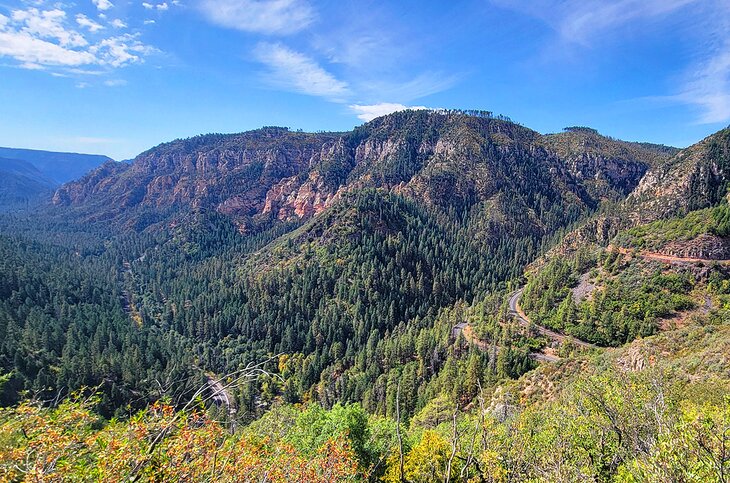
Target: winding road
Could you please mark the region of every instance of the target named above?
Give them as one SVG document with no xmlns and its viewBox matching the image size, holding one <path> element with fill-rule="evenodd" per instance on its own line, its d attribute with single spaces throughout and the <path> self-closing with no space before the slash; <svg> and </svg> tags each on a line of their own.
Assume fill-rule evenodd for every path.
<svg viewBox="0 0 730 483">
<path fill-rule="evenodd" d="M 645 259 L 649 259 L 666 263 L 698 263 L 709 264 L 730 265 L 730 259 L 709 259 L 685 257 L 678 257 L 664 254 L 659 252 L 643 251 L 634 252 L 634 250 L 622 247 L 610 246 L 609 245 L 608 250 L 614 250 L 623 255 L 635 255 Z"/>
<path fill-rule="evenodd" d="M 568 340 L 580 347 L 587 348 L 593 348 L 597 346 L 573 337 L 559 333 L 542 326 L 533 323 L 520 306 L 520 299 L 524 291 L 524 287 L 512 293 L 509 299 L 509 313 L 524 327 L 534 326 L 539 334 L 555 342 L 560 343 Z M 644 251 L 638 252 L 621 247 L 609 246 L 609 250 L 615 250 L 624 255 L 635 255 L 645 259 L 653 260 L 668 263 L 714 263 L 724 265 L 730 265 L 730 260 L 726 259 L 717 260 L 683 257 L 677 257 L 656 252 Z M 484 351 L 490 349 L 490 344 L 476 336 L 467 322 L 461 322 L 453 327 L 452 332 L 453 337 L 457 338 L 461 333 L 467 341 Z M 529 354 L 533 359 L 544 362 L 556 362 L 561 358 L 542 352 L 536 352 Z"/>
<path fill-rule="evenodd" d="M 510 314 L 517 319 L 520 324 L 524 326 L 534 325 L 538 333 L 546 337 L 551 340 L 561 343 L 566 340 L 570 340 L 575 344 L 581 347 L 588 348 L 592 348 L 596 346 L 589 343 L 551 330 L 545 327 L 534 324 L 532 322 L 520 307 L 519 302 L 525 288 L 520 288 L 510 296 L 509 303 Z"/>
<path fill-rule="evenodd" d="M 510 315 L 514 317 L 522 326 L 527 327 L 533 325 L 540 335 L 544 336 L 552 341 L 560 343 L 569 340 L 580 347 L 587 348 L 594 348 L 596 346 L 587 342 L 553 331 L 545 327 L 534 324 L 531 321 L 521 308 L 519 304 L 520 297 L 525 289 L 521 288 L 510 295 L 509 302 Z M 462 322 L 455 325 L 452 329 L 452 337 L 457 338 L 461 333 L 467 341 L 483 351 L 489 350 L 492 346 L 487 342 L 477 337 L 467 322 Z M 556 362 L 560 360 L 560 357 L 542 352 L 532 352 L 529 356 L 533 359 L 542 362 Z M 500 348 L 496 348 L 498 354 Z"/>
<path fill-rule="evenodd" d="M 226 387 L 222 384 L 221 380 L 217 379 L 210 375 L 207 375 L 207 381 L 209 389 L 211 392 L 211 398 L 214 403 L 219 406 L 225 406 L 230 415 L 234 415 L 236 411 L 235 405 L 232 401 L 229 393 Z"/>
</svg>

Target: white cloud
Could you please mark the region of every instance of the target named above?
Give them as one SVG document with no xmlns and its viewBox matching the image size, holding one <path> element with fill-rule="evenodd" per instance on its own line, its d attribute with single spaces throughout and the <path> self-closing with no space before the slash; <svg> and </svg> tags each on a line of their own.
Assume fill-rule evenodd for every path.
<svg viewBox="0 0 730 483">
<path fill-rule="evenodd" d="M 109 10 L 109 9 L 113 7 L 113 4 L 108 0 L 92 0 L 92 3 L 96 6 L 98 10 L 103 11 Z"/>
<path fill-rule="evenodd" d="M 104 29 L 104 27 L 98 23 L 90 19 L 84 14 L 78 14 L 76 17 L 76 22 L 81 26 L 87 28 L 90 32 L 94 33 L 100 30 Z"/>
<path fill-rule="evenodd" d="M 113 80 L 108 80 L 104 82 L 104 85 L 110 87 L 119 87 L 127 85 L 127 81 L 122 79 L 111 79 Z"/>
<path fill-rule="evenodd" d="M 303 30 L 315 20 L 316 15 L 314 10 L 306 0 L 200 0 L 199 5 L 201 10 L 210 21 L 221 26 L 248 32 L 287 35 Z"/>
<path fill-rule="evenodd" d="M 424 106 L 408 106 L 396 103 L 377 103 L 379 104 L 367 105 L 359 105 L 357 104 L 348 106 L 350 109 L 357 113 L 357 117 L 362 120 L 368 122 L 376 118 L 396 112 L 407 110 L 425 110 L 430 109 Z"/>
<path fill-rule="evenodd" d="M 156 21 L 151 19 L 147 19 L 143 21 L 144 26 L 145 25 L 149 25 L 157 23 L 156 22 Z"/>
<path fill-rule="evenodd" d="M 123 29 L 127 27 L 127 24 L 121 20 L 119 19 L 115 19 L 110 22 L 112 26 L 118 29 Z"/>
<path fill-rule="evenodd" d="M 0 56 L 6 56 L 11 57 L 25 64 L 30 63 L 49 66 L 76 66 L 93 64 L 96 60 L 93 54 L 85 51 L 76 51 L 32 36 L 25 32 L 0 32 Z"/>
<path fill-rule="evenodd" d="M 19 66 L 23 69 L 30 70 L 44 70 L 45 68 L 41 65 L 35 63 L 29 62 L 27 62 L 22 64 Z"/>
<path fill-rule="evenodd" d="M 64 11 L 57 9 L 45 11 L 40 11 L 34 7 L 27 10 L 16 10 L 12 12 L 12 20 L 17 23 L 22 24 L 21 32 L 36 38 L 57 40 L 61 47 L 80 47 L 88 45 L 87 40 L 78 32 L 68 29 L 63 25 L 67 15 Z"/>
<path fill-rule="evenodd" d="M 154 4 L 146 2 L 143 2 L 142 5 L 145 9 L 149 10 L 153 10 L 155 9 L 161 11 L 165 11 L 169 9 L 169 4 L 165 2 L 158 4 Z M 179 5 L 179 3 L 173 2 L 171 3 L 174 5 Z"/>
<path fill-rule="evenodd" d="M 349 94 L 349 88 L 347 83 L 339 80 L 320 66 L 317 62 L 303 54 L 292 50 L 279 43 L 260 43 L 254 52 L 258 60 L 267 66 L 271 72 L 267 80 L 271 84 L 281 88 L 310 95 L 324 97 L 334 101 L 340 101 L 345 96 Z"/>
<path fill-rule="evenodd" d="M 698 64 L 688 73 L 687 79 L 680 89 L 679 95 L 670 96 L 670 100 L 695 106 L 699 112 L 698 124 L 706 124 L 726 122 L 730 119 L 730 37 L 723 48 L 719 49 L 705 61 Z"/>
<path fill-rule="evenodd" d="M 103 40 L 89 50 L 98 56 L 98 63 L 101 65 L 108 65 L 116 68 L 142 61 L 142 57 L 153 53 L 157 50 L 142 43 L 137 38 L 139 34 L 125 34 L 120 36 L 108 38 Z"/>
<path fill-rule="evenodd" d="M 3 16 L 0 20 L 0 57 L 11 57 L 20 63 L 24 68 L 101 66 L 117 68 L 134 63 L 142 62 L 144 57 L 157 50 L 142 43 L 136 35 L 127 34 L 101 39 L 92 44 L 79 32 L 70 27 L 66 12 L 56 9 L 41 11 L 35 8 L 24 10 L 14 10 L 10 18 Z M 93 34 L 101 30 L 103 26 L 79 13 L 75 18 L 77 24 L 86 28 Z"/>
<path fill-rule="evenodd" d="M 70 68 L 66 69 L 66 73 L 78 75 L 91 76 L 97 76 L 104 75 L 106 72 L 102 70 L 97 70 L 77 68 Z"/>
</svg>

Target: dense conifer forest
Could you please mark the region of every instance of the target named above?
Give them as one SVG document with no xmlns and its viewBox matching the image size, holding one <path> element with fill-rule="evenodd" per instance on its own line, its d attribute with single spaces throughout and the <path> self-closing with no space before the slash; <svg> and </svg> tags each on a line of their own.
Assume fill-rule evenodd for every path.
<svg viewBox="0 0 730 483">
<path fill-rule="evenodd" d="M 0 479 L 11 481 L 490 481 L 725 481 L 730 473 L 730 266 L 727 131 L 685 150 L 614 140 L 582 126 L 545 136 L 486 111 L 404 112 L 377 119 L 349 133 L 306 133 L 271 127 L 236 135 L 206 135 L 157 146 L 127 165 L 105 164 L 36 205 L 21 207 L 0 216 Z"/>
</svg>

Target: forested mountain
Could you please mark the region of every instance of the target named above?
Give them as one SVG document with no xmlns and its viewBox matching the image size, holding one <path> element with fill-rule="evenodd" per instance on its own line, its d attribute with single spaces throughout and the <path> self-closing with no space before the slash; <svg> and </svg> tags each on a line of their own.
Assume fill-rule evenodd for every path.
<svg viewBox="0 0 730 483">
<path fill-rule="evenodd" d="M 576 132 L 546 136 L 487 113 L 477 115 L 455 112 L 406 111 L 379 118 L 348 133 L 309 134 L 271 127 L 237 135 L 207 135 L 160 145 L 140 155 L 131 165 L 107 165 L 60 189 L 53 200 L 58 205 L 70 206 L 90 220 L 101 219 L 132 223 L 140 229 L 137 219 L 160 220 L 195 209 L 212 209 L 231 217 L 244 231 L 277 221 L 306 220 L 332 204 L 345 192 L 365 188 L 380 188 L 418 200 L 429 206 L 466 213 L 489 206 L 487 218 L 520 216 L 524 231 L 551 230 L 593 209 L 603 200 L 620 197 L 637 185 L 647 167 L 671 156 L 672 150 L 617 141 L 593 134 L 588 144 Z"/>
<path fill-rule="evenodd" d="M 520 278 L 524 266 L 563 231 L 635 186 L 647 169 L 669 158 L 672 149 L 628 143 L 574 130 L 549 137 L 488 113 L 410 111 L 385 116 L 347 133 L 309 134 L 271 127 L 236 135 L 208 135 L 161 145 L 140 155 L 132 164 L 106 164 L 56 192 L 54 216 L 78 219 L 104 230 L 109 223 L 140 239 L 138 251 L 122 262 L 129 264 L 126 292 L 134 295 L 134 312 L 143 324 L 173 330 L 203 350 L 206 368 L 223 374 L 243 360 L 278 352 L 290 354 L 293 360 L 285 392 L 288 400 L 365 401 L 368 409 L 386 411 L 376 400 L 395 396 L 391 381 L 412 355 L 413 345 L 420 338 L 422 358 L 410 380 L 409 394 L 438 374 L 451 342 L 433 329 L 440 313 L 458 303 L 470 304 Z M 499 371 L 516 375 L 531 365 L 526 352 L 519 353 Z M 401 355 L 373 364 L 387 344 L 395 343 Z M 185 278 L 172 276 L 171 270 L 184 272 Z M 241 402 L 253 409 L 255 400 Z"/>
<path fill-rule="evenodd" d="M 246 454 L 240 465 L 219 466 L 217 478 L 240 479 L 279 465 L 284 473 L 315 481 L 319 466 L 337 470 L 332 479 L 403 481 L 643 481 L 645 476 L 682 474 L 657 447 L 682 440 L 675 453 L 693 465 L 700 481 L 718 468 L 697 454 L 696 424 L 730 425 L 723 407 L 730 382 L 714 342 L 726 346 L 730 298 L 727 130 L 686 149 L 614 140 L 582 126 L 546 136 L 485 111 L 405 111 L 378 118 L 347 133 L 306 133 L 271 127 L 234 135 L 206 135 L 159 145 L 128 163 L 109 162 L 56 190 L 52 205 L 0 218 L 0 403 L 19 408 L 0 413 L 1 443 L 17 452 L 0 453 L 0 474 L 15 478 L 45 456 L 31 448 L 57 448 L 58 458 L 79 474 L 94 466 L 98 477 L 136 479 L 144 467 L 152 479 L 215 479 L 217 469 L 198 450 L 227 459 Z M 23 438 L 32 424 L 85 438 L 78 456 L 49 440 Z M 730 462 L 714 442 L 705 446 L 724 469 Z M 13 454 L 39 456 L 18 465 Z M 96 414 L 120 419 L 107 424 L 96 422 Z M 697 370 L 694 354 L 713 365 Z M 64 419 L 63 410 L 78 415 L 78 425 Z M 148 444 L 142 434 L 158 434 L 159 442 Z M 93 450 L 96 445 L 112 448 L 106 457 Z M 46 402 L 37 407 L 20 402 L 29 399 Z"/>
<path fill-rule="evenodd" d="M 0 176 L 3 180 L 0 184 L 0 209 L 29 204 L 44 195 L 50 195 L 57 185 L 51 180 L 46 177 L 31 164 L 23 161 L 11 159 L 0 158 Z"/>
<path fill-rule="evenodd" d="M 606 209 L 570 234 L 565 239 L 563 245 L 577 247 L 587 242 L 605 244 L 621 230 L 638 225 L 689 213 L 691 211 L 714 206 L 721 202 L 727 195 L 729 173 L 727 164 L 730 142 L 730 127 L 707 137 L 698 143 L 678 152 L 666 162 L 657 164 L 642 177 L 640 182 L 626 198 Z"/>
<path fill-rule="evenodd" d="M 534 267 L 528 277 L 523 306 L 539 323 L 601 345 L 621 345 L 637 337 L 651 335 L 670 325 L 683 325 L 690 316 L 707 315 L 726 306 L 725 295 L 729 272 L 726 260 L 730 259 L 728 191 L 730 152 L 728 148 L 729 130 L 725 129 L 678 153 L 667 162 L 653 166 L 633 191 L 610 211 L 599 213 L 572 232 Z"/>
<path fill-rule="evenodd" d="M 24 161 L 32 165 L 48 179 L 59 185 L 79 178 L 88 172 L 106 162 L 111 161 L 109 157 L 101 155 L 95 155 L 22 149 L 0 147 L 0 157 L 8 159 Z"/>
</svg>

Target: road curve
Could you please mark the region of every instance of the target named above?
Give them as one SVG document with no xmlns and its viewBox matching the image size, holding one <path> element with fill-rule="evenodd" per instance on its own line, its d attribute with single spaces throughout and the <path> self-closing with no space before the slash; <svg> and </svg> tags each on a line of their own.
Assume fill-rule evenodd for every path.
<svg viewBox="0 0 730 483">
<path fill-rule="evenodd" d="M 510 313 L 522 326 L 529 326 L 532 322 L 519 305 L 519 301 L 524 291 L 524 288 L 520 288 L 511 295 L 509 301 L 509 307 Z M 550 339 L 561 343 L 568 339 L 577 345 L 586 348 L 591 348 L 595 347 L 593 344 L 553 331 L 545 327 L 533 324 L 536 328 L 538 333 Z"/>
<path fill-rule="evenodd" d="M 494 350 L 497 355 L 500 351 L 500 346 L 493 346 L 486 341 L 479 338 L 475 335 L 470 325 L 466 322 L 461 322 L 452 327 L 452 335 L 456 340 L 461 333 L 467 342 L 473 345 L 483 352 Z M 540 362 L 556 362 L 560 360 L 559 357 L 540 352 L 531 352 L 528 357 Z"/>
<path fill-rule="evenodd" d="M 609 251 L 614 250 L 623 255 L 636 255 L 642 258 L 671 264 L 674 263 L 683 263 L 696 264 L 698 263 L 709 264 L 730 265 L 730 260 L 726 259 L 710 259 L 686 257 L 678 257 L 657 252 L 652 252 L 647 250 L 641 251 L 636 251 L 622 247 L 617 247 L 612 245 L 608 247 Z"/>
<path fill-rule="evenodd" d="M 214 403 L 219 406 L 225 406 L 230 415 L 234 415 L 236 411 L 235 403 L 233 402 L 227 389 L 220 380 L 210 375 L 207 375 L 207 382 L 209 389 L 211 392 L 211 398 Z"/>
</svg>

